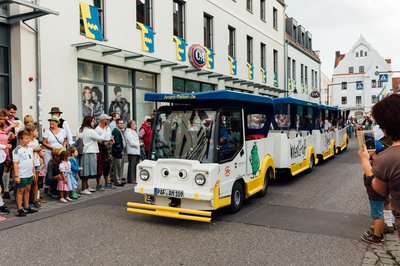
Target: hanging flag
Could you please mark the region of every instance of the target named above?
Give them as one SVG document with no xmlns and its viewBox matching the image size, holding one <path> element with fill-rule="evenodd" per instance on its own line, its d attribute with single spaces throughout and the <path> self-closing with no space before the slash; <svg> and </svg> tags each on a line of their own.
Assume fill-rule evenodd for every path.
<svg viewBox="0 0 400 266">
<path fill-rule="evenodd" d="M 278 86 L 277 73 L 274 73 L 274 87 L 276 87 L 277 89 Z"/>
<path fill-rule="evenodd" d="M 290 78 L 288 78 L 288 90 L 291 90 L 292 83 Z"/>
<path fill-rule="evenodd" d="M 207 68 L 212 69 L 214 69 L 214 57 L 215 53 L 209 48 L 205 47 L 204 48 L 206 52 L 206 64 Z"/>
<path fill-rule="evenodd" d="M 247 63 L 248 75 L 248 79 L 253 80 L 254 76 L 254 71 L 253 73 L 254 69 L 254 66 L 251 64 Z"/>
<path fill-rule="evenodd" d="M 236 75 L 237 73 L 237 63 L 236 59 L 228 55 L 228 58 L 230 62 L 230 74 L 232 75 Z"/>
<path fill-rule="evenodd" d="M 267 73 L 265 69 L 264 68 L 260 68 L 261 74 L 262 79 L 261 80 L 262 83 L 267 83 Z"/>
<path fill-rule="evenodd" d="M 295 90 L 297 90 L 297 87 L 296 80 L 293 79 L 292 82 L 292 88 Z"/>
<path fill-rule="evenodd" d="M 103 37 L 101 29 L 101 25 L 99 19 L 98 7 L 92 6 L 86 3 L 81 2 L 80 5 L 81 14 L 84 25 L 85 37 L 101 41 L 103 40 Z"/>
<path fill-rule="evenodd" d="M 382 89 L 378 95 L 378 100 L 381 100 L 389 93 L 386 89 L 386 83 L 385 83 Z"/>
<path fill-rule="evenodd" d="M 173 40 L 175 41 L 176 45 L 176 56 L 177 60 L 182 61 L 186 61 L 186 42 L 184 40 L 177 36 L 173 36 Z"/>
<path fill-rule="evenodd" d="M 153 53 L 154 51 L 154 33 L 152 29 L 148 26 L 144 24 L 137 22 L 137 25 L 141 28 L 142 34 L 142 49 L 147 52 Z"/>
</svg>

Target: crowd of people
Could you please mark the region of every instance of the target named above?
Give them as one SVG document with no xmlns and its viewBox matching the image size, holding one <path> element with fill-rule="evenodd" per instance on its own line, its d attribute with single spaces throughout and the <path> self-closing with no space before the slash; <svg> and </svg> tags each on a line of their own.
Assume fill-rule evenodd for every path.
<svg viewBox="0 0 400 266">
<path fill-rule="evenodd" d="M 13 103 L 4 109 L 0 109 L 0 214 L 9 214 L 10 210 L 5 205 L 3 198 L 8 199 L 13 195 L 17 208 L 17 217 L 23 217 L 28 214 L 37 212 L 46 201 L 42 195 L 46 194 L 62 203 L 67 203 L 78 199 L 83 195 L 91 195 L 95 192 L 123 186 L 127 183 L 136 184 L 136 165 L 149 154 L 151 137 L 151 125 L 153 118 L 146 115 L 138 133 L 136 122 L 132 120 L 124 121 L 118 112 L 113 112 L 110 116 L 104 113 L 99 115 L 97 126 L 94 116 L 85 116 L 77 133 L 75 142 L 68 122 L 61 117 L 63 112 L 57 107 L 51 108 L 48 119 L 49 125 L 44 131 L 42 141 L 38 141 L 39 129 L 32 115 L 26 115 L 22 121 L 15 117 L 17 108 Z M 128 166 L 127 177 L 124 176 L 124 160 L 127 156 Z M 96 179 L 96 188 L 90 188 L 89 179 Z M 6 220 L 5 216 L 0 215 L 0 221 Z"/>
</svg>

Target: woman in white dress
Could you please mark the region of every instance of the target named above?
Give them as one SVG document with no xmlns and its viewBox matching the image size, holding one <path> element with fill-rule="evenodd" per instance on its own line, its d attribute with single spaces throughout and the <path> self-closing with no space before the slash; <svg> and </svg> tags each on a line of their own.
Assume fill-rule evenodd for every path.
<svg viewBox="0 0 400 266">
<path fill-rule="evenodd" d="M 126 152 L 128 155 L 128 159 L 129 163 L 128 168 L 128 173 L 127 182 L 130 183 L 136 183 L 136 167 L 139 162 L 140 158 L 140 144 L 138 135 L 136 131 L 136 122 L 132 120 L 129 120 L 127 124 L 127 128 L 125 131 L 124 135 L 126 142 Z"/>
</svg>

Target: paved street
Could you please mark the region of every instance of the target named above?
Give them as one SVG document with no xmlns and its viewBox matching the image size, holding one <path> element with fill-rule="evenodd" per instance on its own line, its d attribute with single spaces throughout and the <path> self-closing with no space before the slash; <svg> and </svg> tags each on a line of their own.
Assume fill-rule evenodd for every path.
<svg viewBox="0 0 400 266">
<path fill-rule="evenodd" d="M 126 213 L 125 206 L 128 200 L 140 202 L 142 198 L 132 193 L 132 187 L 127 186 L 122 189 L 96 193 L 72 204 L 63 204 L 56 202 L 51 202 L 38 213 L 23 219 L 8 215 L 9 219 L 0 225 L 0 249 L 2 254 L 1 265 L 34 264 L 52 265 L 56 263 L 62 265 L 80 264 L 147 265 L 242 265 L 246 264 L 259 265 L 361 265 L 369 246 L 358 239 L 370 223 L 367 197 L 362 183 L 361 172 L 356 154 L 355 142 L 352 142 L 348 151 L 314 169 L 313 173 L 301 175 L 295 178 L 284 178 L 271 184 L 267 196 L 261 199 L 249 199 L 239 213 L 232 215 L 219 211 L 212 223 L 207 224 Z M 15 252 L 24 249 L 23 253 Z"/>
</svg>

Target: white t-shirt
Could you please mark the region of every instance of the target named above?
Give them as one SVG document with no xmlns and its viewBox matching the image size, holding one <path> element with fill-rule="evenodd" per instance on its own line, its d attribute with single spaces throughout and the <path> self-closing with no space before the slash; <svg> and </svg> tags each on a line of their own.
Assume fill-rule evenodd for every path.
<svg viewBox="0 0 400 266">
<path fill-rule="evenodd" d="M 98 134 L 98 135 L 102 136 L 104 132 L 105 131 L 106 131 L 105 136 L 104 141 L 110 141 L 112 134 L 111 130 L 108 126 L 106 129 L 107 130 L 105 130 L 99 126 L 98 125 L 95 129 L 95 130 Z"/>
<path fill-rule="evenodd" d="M 33 140 L 29 142 L 28 147 L 29 147 L 33 150 L 40 146 L 38 141 L 37 139 L 33 139 Z M 40 161 L 38 152 L 33 152 L 34 165 L 36 166 L 40 166 Z"/>
<path fill-rule="evenodd" d="M 43 135 L 43 138 L 46 138 L 48 144 L 56 148 L 62 148 L 63 146 L 64 139 L 66 138 L 65 131 L 62 129 L 60 129 L 59 133 L 55 134 L 54 134 L 49 130 L 51 129 L 46 129 Z"/>
<path fill-rule="evenodd" d="M 33 151 L 31 148 L 27 147 L 23 147 L 19 145 L 14 149 L 13 154 L 13 162 L 17 162 L 18 164 L 18 173 L 20 178 L 29 178 L 33 176 L 33 165 L 34 167 L 33 160 Z"/>
</svg>

